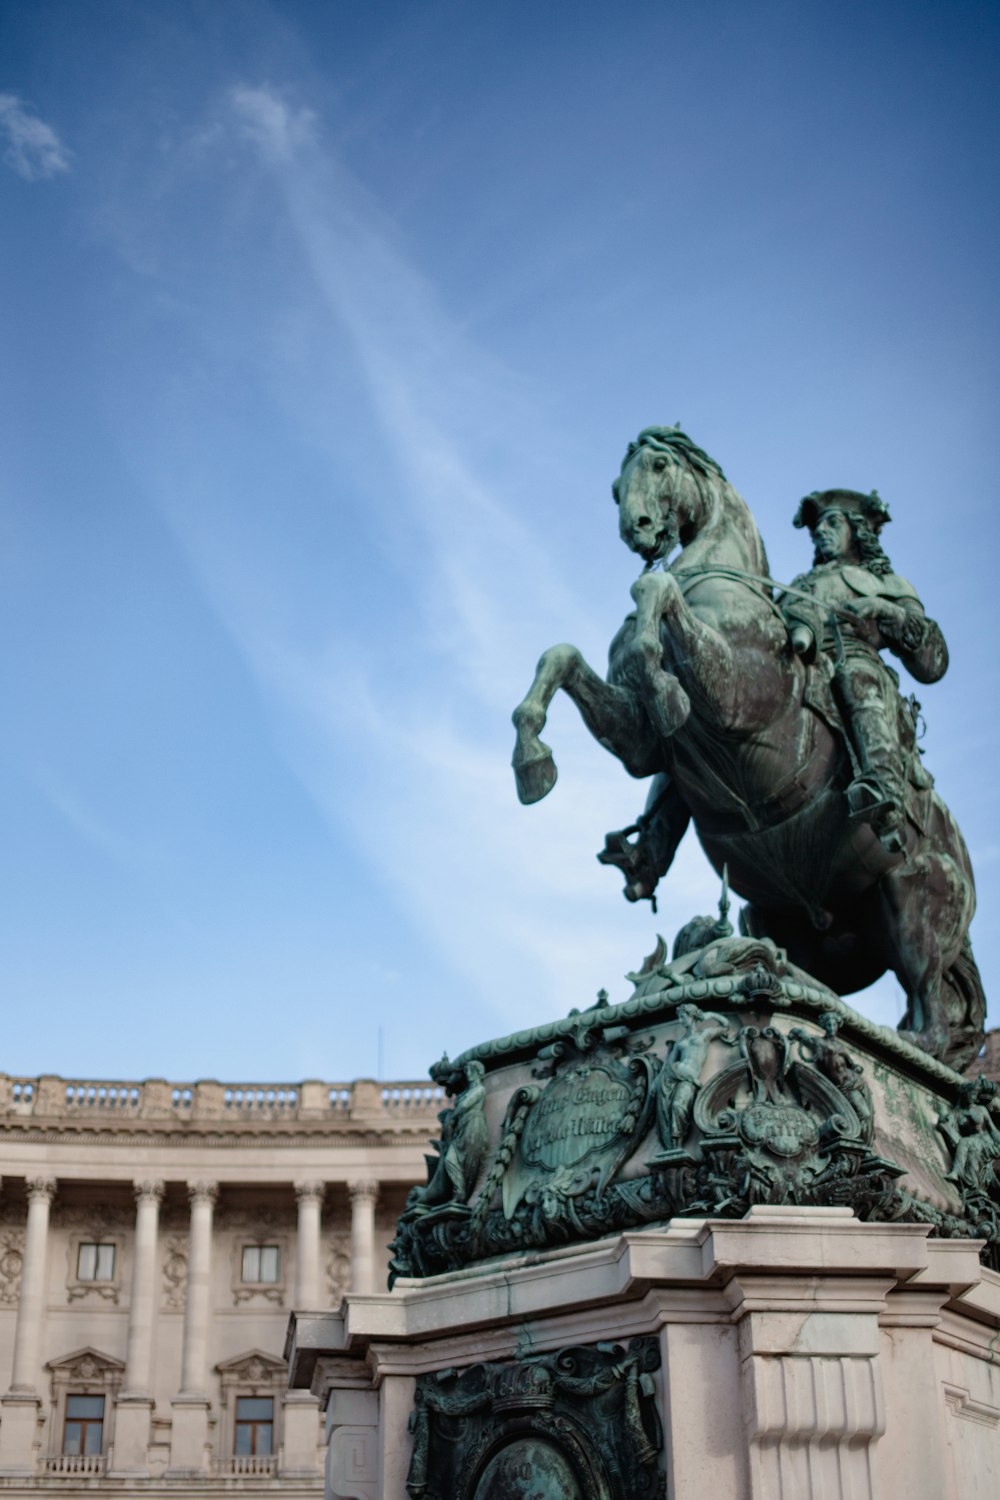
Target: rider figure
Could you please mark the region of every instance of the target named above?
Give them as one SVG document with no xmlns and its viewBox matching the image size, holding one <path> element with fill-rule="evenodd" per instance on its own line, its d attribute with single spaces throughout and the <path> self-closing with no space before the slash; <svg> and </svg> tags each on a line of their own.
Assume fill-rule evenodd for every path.
<svg viewBox="0 0 1000 1500">
<path fill-rule="evenodd" d="M 797 578 L 779 602 L 788 624 L 792 648 L 808 662 L 818 655 L 831 669 L 835 695 L 853 751 L 854 777 L 846 791 L 852 816 L 870 823 L 888 852 L 903 853 L 905 842 L 907 760 L 915 757 L 913 715 L 899 695 L 897 674 L 883 662 L 879 652 L 887 648 L 899 658 L 913 677 L 924 683 L 938 681 L 948 666 L 947 648 L 938 625 L 927 617 L 912 584 L 895 573 L 878 539 L 882 526 L 890 520 L 887 504 L 873 491 L 867 495 L 842 488 L 809 494 L 800 504 L 793 523 L 810 531 L 816 548 L 813 570 Z"/>
</svg>

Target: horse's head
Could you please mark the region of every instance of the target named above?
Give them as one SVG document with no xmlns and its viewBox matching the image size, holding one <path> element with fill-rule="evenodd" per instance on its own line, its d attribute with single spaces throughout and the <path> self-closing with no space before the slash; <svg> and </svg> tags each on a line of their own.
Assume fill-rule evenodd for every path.
<svg viewBox="0 0 1000 1500">
<path fill-rule="evenodd" d="M 725 483 L 720 466 L 676 427 L 651 427 L 643 430 L 635 441 L 630 443 L 612 492 L 618 506 L 621 539 L 649 565 L 667 557 L 678 543 L 687 544 L 707 520 L 711 489 L 719 482 Z"/>
</svg>

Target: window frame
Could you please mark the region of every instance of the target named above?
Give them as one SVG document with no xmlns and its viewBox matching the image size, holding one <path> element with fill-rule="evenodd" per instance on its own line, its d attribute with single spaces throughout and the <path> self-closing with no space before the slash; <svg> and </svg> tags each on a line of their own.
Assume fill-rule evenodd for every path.
<svg viewBox="0 0 1000 1500">
<path fill-rule="evenodd" d="M 288 1369 L 286 1361 L 255 1347 L 216 1365 L 215 1369 L 220 1379 L 220 1422 L 217 1454 L 228 1463 L 247 1456 L 236 1454 L 236 1414 L 239 1400 L 245 1398 L 270 1398 L 272 1402 L 272 1450 L 270 1455 L 253 1455 L 261 1458 L 270 1457 L 275 1475 L 279 1472 L 284 1436 L 284 1404 L 288 1391 Z"/>
<path fill-rule="evenodd" d="M 289 1235 L 272 1228 L 256 1232 L 252 1229 L 238 1231 L 232 1238 L 231 1271 L 231 1285 L 234 1306 L 256 1299 L 262 1299 L 279 1307 L 285 1307 L 288 1292 L 289 1250 Z M 275 1281 L 246 1281 L 243 1276 L 245 1251 L 276 1249 L 278 1258 L 278 1275 Z"/>
<path fill-rule="evenodd" d="M 276 1456 L 275 1437 L 276 1430 L 275 1411 L 275 1397 L 273 1393 L 265 1395 L 236 1391 L 234 1397 L 232 1457 L 266 1457 L 271 1458 Z M 267 1420 L 252 1418 L 240 1419 L 240 1404 L 245 1401 L 267 1402 L 270 1410 L 270 1416 Z M 249 1427 L 251 1435 L 251 1448 L 245 1453 L 241 1452 L 239 1446 L 240 1430 Z M 257 1446 L 257 1431 L 264 1428 L 268 1430 L 268 1446 L 266 1452 L 261 1452 Z"/>
<path fill-rule="evenodd" d="M 105 1397 L 101 1456 L 104 1460 L 113 1445 L 117 1399 L 124 1380 L 125 1368 L 124 1362 L 91 1346 L 87 1346 L 49 1361 L 46 1366 L 50 1376 L 51 1413 L 46 1440 L 47 1458 L 53 1460 L 64 1457 L 63 1449 L 68 1399 L 74 1396 Z"/>
<path fill-rule="evenodd" d="M 117 1263 L 117 1245 L 114 1240 L 104 1239 L 97 1240 L 81 1239 L 77 1246 L 76 1278 L 80 1283 L 108 1284 L 114 1282 Z M 83 1274 L 80 1263 L 84 1253 L 88 1248 L 94 1250 L 94 1274 L 89 1276 Z M 110 1251 L 110 1274 L 100 1275 L 102 1252 Z"/>
<path fill-rule="evenodd" d="M 281 1246 L 277 1243 L 254 1242 L 241 1245 L 241 1284 L 264 1287 L 272 1287 L 280 1285 L 282 1281 L 282 1263 Z M 264 1276 L 264 1255 L 272 1252 L 274 1259 L 274 1276 Z M 256 1255 L 259 1275 L 247 1276 L 247 1257 Z"/>
<path fill-rule="evenodd" d="M 67 1241 L 67 1299 L 70 1303 L 94 1296 L 117 1305 L 122 1294 L 125 1253 L 125 1235 L 92 1223 L 89 1227 L 71 1231 Z M 113 1251 L 113 1273 L 110 1278 L 100 1279 L 81 1278 L 79 1271 L 80 1253 L 84 1245 L 109 1246 Z"/>
<path fill-rule="evenodd" d="M 105 1452 L 105 1434 L 108 1412 L 108 1398 L 106 1392 L 68 1391 L 65 1396 L 62 1417 L 62 1443 L 59 1456 L 70 1457 L 86 1457 L 103 1456 Z M 80 1400 L 101 1401 L 101 1413 L 99 1418 L 84 1416 L 72 1416 L 69 1409 L 72 1402 Z M 80 1426 L 80 1444 L 74 1452 L 67 1447 L 68 1428 L 72 1422 Z M 96 1450 L 87 1449 L 86 1440 L 88 1431 L 96 1427 L 101 1432 Z"/>
</svg>

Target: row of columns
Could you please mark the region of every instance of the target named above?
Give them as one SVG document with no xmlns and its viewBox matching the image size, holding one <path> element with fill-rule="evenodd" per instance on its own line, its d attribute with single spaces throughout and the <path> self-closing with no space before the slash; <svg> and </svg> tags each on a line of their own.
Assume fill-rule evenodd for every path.
<svg viewBox="0 0 1000 1500">
<path fill-rule="evenodd" d="M 28 1206 L 10 1388 L 2 1399 L 3 1417 L 0 1426 L 0 1473 L 33 1473 L 33 1441 L 44 1317 L 50 1210 L 57 1190 L 54 1179 L 36 1179 L 27 1181 Z M 184 1411 L 208 1406 L 208 1370 L 214 1208 L 219 1191 L 216 1182 L 189 1182 L 190 1228 L 180 1381 L 181 1431 L 191 1425 Z M 124 1384 L 119 1405 L 147 1410 L 152 1408 L 153 1342 L 156 1302 L 159 1212 L 165 1189 L 163 1181 L 135 1182 L 136 1211 Z M 296 1182 L 297 1222 L 294 1307 L 314 1311 L 321 1306 L 321 1219 L 325 1182 Z M 375 1217 L 378 1183 L 367 1179 L 348 1183 L 351 1200 L 351 1291 L 373 1292 L 376 1284 Z M 131 1472 L 138 1472 L 143 1462 L 137 1442 Z M 115 1448 L 125 1437 L 120 1419 Z M 199 1466 L 181 1463 L 178 1470 Z"/>
</svg>

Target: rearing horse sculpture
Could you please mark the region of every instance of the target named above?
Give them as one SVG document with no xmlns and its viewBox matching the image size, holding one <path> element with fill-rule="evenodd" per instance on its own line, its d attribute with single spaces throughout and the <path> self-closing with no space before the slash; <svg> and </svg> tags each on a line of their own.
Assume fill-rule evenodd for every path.
<svg viewBox="0 0 1000 1500">
<path fill-rule="evenodd" d="M 841 995 L 862 989 L 891 969 L 907 993 L 907 1011 L 900 1026 L 911 1041 L 961 1070 L 981 1046 L 986 1001 L 967 935 L 975 904 L 971 863 L 958 826 L 925 775 L 908 783 L 904 853 L 889 853 L 868 823 L 851 818 L 844 790 L 852 778 L 849 747 L 817 668 L 807 668 L 791 648 L 786 623 L 772 595 L 764 546 L 748 508 L 713 461 L 678 429 L 650 428 L 631 444 L 614 488 L 622 540 L 647 563 L 631 591 L 635 607 L 612 642 L 606 681 L 569 644 L 552 647 L 542 655 L 531 690 L 512 715 L 518 733 L 513 762 L 520 799 L 529 804 L 548 794 L 557 779 L 552 752 L 539 738 L 550 702 L 560 687 L 574 700 L 590 732 L 637 777 L 655 777 L 637 843 L 613 834 L 601 858 L 630 872 L 629 899 L 648 895 L 669 867 L 690 818 L 710 861 L 748 902 L 742 920 L 750 934 L 772 937 L 794 962 Z M 672 565 L 654 571 L 680 544 Z"/>
</svg>

